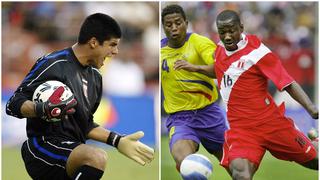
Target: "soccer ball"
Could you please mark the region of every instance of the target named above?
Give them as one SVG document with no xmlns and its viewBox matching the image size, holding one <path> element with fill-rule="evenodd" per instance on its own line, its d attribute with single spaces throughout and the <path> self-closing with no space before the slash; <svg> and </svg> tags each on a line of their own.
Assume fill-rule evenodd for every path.
<svg viewBox="0 0 320 180">
<path fill-rule="evenodd" d="M 34 92 L 32 99 L 33 102 L 46 102 L 53 93 L 58 87 L 63 86 L 65 90 L 61 97 L 61 99 L 62 101 L 67 99 L 71 97 L 73 94 L 68 86 L 59 81 L 53 80 L 49 80 L 51 81 L 47 81 L 42 84 L 38 86 Z"/>
<path fill-rule="evenodd" d="M 53 80 L 49 80 L 51 81 L 47 81 L 38 86 L 34 92 L 32 99 L 32 101 L 37 103 L 40 102 L 46 102 L 56 89 L 61 86 L 64 87 L 65 90 L 62 95 L 60 99 L 63 101 L 63 100 L 67 100 L 69 98 L 73 96 L 73 94 L 69 87 L 61 82 L 59 81 Z M 54 118 L 53 118 L 49 120 L 52 121 L 60 121 L 60 119 Z"/>
<path fill-rule="evenodd" d="M 184 180 L 207 180 L 210 176 L 212 173 L 213 166 L 209 159 L 205 156 L 200 154 L 189 154 L 182 162 L 180 168 L 180 173 L 182 176 Z"/>
</svg>

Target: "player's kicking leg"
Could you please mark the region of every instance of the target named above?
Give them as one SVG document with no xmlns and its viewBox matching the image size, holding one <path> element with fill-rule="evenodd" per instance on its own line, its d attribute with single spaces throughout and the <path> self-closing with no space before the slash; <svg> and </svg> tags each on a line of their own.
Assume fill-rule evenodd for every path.
<svg viewBox="0 0 320 180">
<path fill-rule="evenodd" d="M 106 165 L 107 159 L 107 155 L 105 151 L 101 149 L 93 147 L 89 145 L 83 144 L 82 144 L 73 149 L 67 161 L 66 166 L 66 170 L 69 177 L 72 177 L 72 179 L 81 180 L 99 180 L 102 176 L 104 172 Z"/>
<path fill-rule="evenodd" d="M 206 150 L 211 154 L 215 156 L 219 161 L 221 161 L 223 154 L 223 147 L 224 137 L 224 133 L 227 128 L 224 124 L 217 125 L 219 126 L 209 128 L 201 129 L 197 129 L 196 132 L 201 140 L 201 143 Z"/>
<path fill-rule="evenodd" d="M 229 170 L 231 174 L 233 180 L 252 180 L 253 176 L 257 169 L 256 165 L 248 160 L 249 159 L 237 158 L 233 160 L 232 160 L 229 166 Z"/>
<path fill-rule="evenodd" d="M 256 136 L 257 133 L 261 132 L 253 128 L 249 129 L 234 129 L 232 128 L 225 132 L 225 142 L 223 146 L 223 157 L 221 161 L 221 165 L 227 169 L 233 180 L 252 180 L 254 175 L 257 170 L 264 155 L 266 151 L 262 146 L 260 142 L 263 142 L 263 135 Z"/>
<path fill-rule="evenodd" d="M 292 120 L 288 118 L 284 118 L 287 120 L 285 121 L 280 120 L 277 122 L 282 124 L 278 126 L 284 128 L 276 132 L 278 133 L 273 133 L 274 137 L 267 137 L 269 140 L 268 148 L 272 155 L 280 159 L 289 161 L 293 161 L 309 169 L 318 170 L 318 145 L 317 138 L 315 138 L 312 141 L 309 139 L 300 131 L 295 127 Z"/>
<path fill-rule="evenodd" d="M 311 160 L 305 163 L 300 163 L 301 165 L 307 168 L 315 170 L 318 170 L 318 157 L 316 158 Z"/>
<path fill-rule="evenodd" d="M 308 133 L 308 136 L 316 150 L 318 152 L 318 133 L 316 129 L 312 128 Z M 317 154 L 316 158 L 312 159 L 312 160 L 302 164 L 301 165 L 307 168 L 311 169 L 318 170 L 318 153 L 315 153 Z"/>
<path fill-rule="evenodd" d="M 220 160 L 222 158 L 222 154 L 224 138 L 224 133 L 227 127 L 222 111 L 219 106 L 215 103 L 214 103 L 196 111 L 186 111 L 180 112 L 170 115 L 167 121 L 167 127 L 170 131 L 169 133 L 170 143 L 170 150 L 172 155 L 176 162 L 176 166 L 178 171 L 181 163 L 186 156 L 198 152 L 200 142 L 207 151 L 215 156 Z"/>
<path fill-rule="evenodd" d="M 173 145 L 171 151 L 171 153 L 176 163 L 176 167 L 178 171 L 180 171 L 180 167 L 181 163 L 185 157 L 196 152 L 197 152 L 199 145 L 200 144 L 198 144 L 192 140 L 177 140 Z"/>
</svg>

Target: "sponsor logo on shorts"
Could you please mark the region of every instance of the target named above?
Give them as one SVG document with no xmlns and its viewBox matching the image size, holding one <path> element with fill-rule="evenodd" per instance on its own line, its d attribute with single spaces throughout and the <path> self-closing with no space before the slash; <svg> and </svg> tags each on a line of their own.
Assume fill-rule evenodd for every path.
<svg viewBox="0 0 320 180">
<path fill-rule="evenodd" d="M 62 141 L 61 144 L 70 144 L 68 145 L 75 143 L 71 141 Z"/>
<path fill-rule="evenodd" d="M 307 150 L 304 152 L 307 153 L 311 150 L 311 146 L 308 146 Z"/>
<path fill-rule="evenodd" d="M 175 126 L 174 126 L 170 128 L 169 135 L 169 139 L 171 139 L 173 134 L 174 134 L 175 130 Z"/>
<path fill-rule="evenodd" d="M 296 137 L 295 140 L 300 146 L 302 148 L 305 146 L 306 142 L 302 137 Z"/>
</svg>

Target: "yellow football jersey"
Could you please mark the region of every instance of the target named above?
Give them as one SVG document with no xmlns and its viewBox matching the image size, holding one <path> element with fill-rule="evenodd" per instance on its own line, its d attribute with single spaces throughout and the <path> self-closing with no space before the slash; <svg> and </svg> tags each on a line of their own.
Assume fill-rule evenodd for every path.
<svg viewBox="0 0 320 180">
<path fill-rule="evenodd" d="M 170 48 L 167 44 L 168 40 L 165 38 L 161 40 L 161 82 L 162 86 L 164 107 L 167 113 L 172 113 L 180 111 L 200 109 L 212 103 L 217 100 L 218 96 L 217 90 L 215 85 L 213 79 L 200 73 L 186 71 L 184 70 L 174 70 L 173 67 L 176 60 L 185 60 L 196 65 L 207 65 L 214 64 L 214 59 L 213 57 L 216 46 L 210 39 L 195 33 L 188 33 L 186 39 L 185 44 L 179 48 Z"/>
</svg>

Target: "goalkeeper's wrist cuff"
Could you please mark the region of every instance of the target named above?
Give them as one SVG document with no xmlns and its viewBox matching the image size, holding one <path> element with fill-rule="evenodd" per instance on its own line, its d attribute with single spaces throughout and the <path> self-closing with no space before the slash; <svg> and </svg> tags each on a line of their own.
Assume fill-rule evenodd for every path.
<svg viewBox="0 0 320 180">
<path fill-rule="evenodd" d="M 108 138 L 106 142 L 106 144 L 113 146 L 117 148 L 120 140 L 123 136 L 117 133 L 111 131 Z"/>
</svg>

